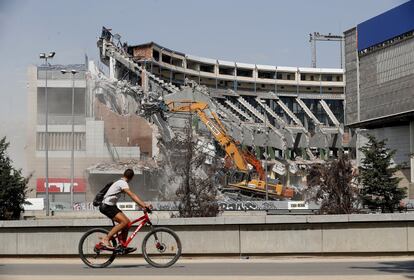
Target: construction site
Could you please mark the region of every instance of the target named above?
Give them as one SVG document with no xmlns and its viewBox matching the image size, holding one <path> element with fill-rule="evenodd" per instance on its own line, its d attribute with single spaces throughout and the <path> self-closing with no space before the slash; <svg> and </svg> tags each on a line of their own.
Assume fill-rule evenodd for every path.
<svg viewBox="0 0 414 280">
<path fill-rule="evenodd" d="M 1 279 L 57 279 L 117 277 L 152 279 L 345 279 L 413 279 L 414 225 L 414 1 L 344 1 L 329 5 L 324 1 L 299 1 L 269 1 L 99 1 L 99 5 L 82 1 L 49 1 L 43 6 L 32 0 L 0 6 L 3 16 L 4 62 L 2 90 L 0 137 L 0 235 Z M 25 77 L 15 74 L 27 69 Z"/>
<path fill-rule="evenodd" d="M 140 114 L 151 118 L 158 128 L 162 141 L 172 140 L 174 132 L 184 127 L 183 120 L 186 114 L 194 114 L 197 118 L 195 125 L 199 141 L 209 142 L 210 151 L 214 155 L 224 152 L 232 167 L 244 173 L 255 172 L 259 180 L 229 185 L 257 194 L 265 190 L 264 182 L 267 175 L 271 183 L 270 194 L 291 199 L 294 191 L 306 184 L 302 179 L 307 165 L 335 156 L 340 152 L 349 151 L 350 136 L 347 132 L 344 136 L 343 119 L 343 109 L 344 91 L 343 71 L 339 69 L 299 68 L 247 64 L 210 59 L 188 55 L 165 48 L 153 43 L 131 46 L 124 45 L 105 28 L 98 43 L 102 62 L 109 67 L 109 78 L 126 81 L 133 85 L 139 85 L 142 93 L 142 97 L 135 97 Z M 166 105 L 161 118 L 155 112 Z M 118 104 L 125 109 L 127 104 Z"/>
<path fill-rule="evenodd" d="M 132 184 L 136 191 L 146 199 L 157 201 L 174 201 L 181 178 L 176 172 L 185 161 L 180 155 L 187 149 L 186 129 L 191 128 L 195 154 L 203 156 L 203 164 L 191 171 L 198 178 L 214 178 L 214 185 L 220 201 L 273 200 L 303 200 L 301 191 L 306 185 L 307 168 L 314 163 L 320 163 L 344 153 L 354 157 L 355 138 L 349 130 L 344 129 L 344 69 L 292 67 L 250 64 L 200 57 L 165 48 L 153 42 L 130 46 L 123 42 L 120 35 L 104 27 L 97 43 L 101 62 L 95 63 L 86 57 L 84 65 L 33 67 L 28 71 L 34 85 L 28 97 L 38 99 L 31 111 L 38 116 L 32 119 L 31 133 L 36 134 L 36 141 L 29 150 L 31 165 L 41 169 L 45 138 L 43 119 L 44 113 L 44 78 L 48 75 L 51 120 L 49 125 L 52 175 L 48 190 L 57 190 L 51 199 L 65 209 L 68 199 L 63 178 L 65 170 L 61 166 L 69 147 L 69 118 L 61 115 L 65 108 L 61 92 L 69 89 L 70 80 L 61 73 L 63 69 L 76 67 L 80 70 L 76 77 L 76 126 L 75 149 L 79 160 L 76 164 L 75 202 L 87 203 L 105 182 L 120 175 L 126 167 L 133 168 L 137 175 Z M 315 33 L 309 36 L 314 55 L 311 63 L 316 67 L 316 40 L 338 40 L 338 36 Z M 43 197 L 45 192 L 43 176 L 36 176 L 36 197 Z"/>
</svg>

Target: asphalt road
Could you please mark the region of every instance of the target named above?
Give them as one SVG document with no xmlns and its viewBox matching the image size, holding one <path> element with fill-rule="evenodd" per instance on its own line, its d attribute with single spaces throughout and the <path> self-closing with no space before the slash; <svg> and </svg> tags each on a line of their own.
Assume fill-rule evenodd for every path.
<svg viewBox="0 0 414 280">
<path fill-rule="evenodd" d="M 414 258 L 386 257 L 373 259 L 369 258 L 311 258 L 269 259 L 187 259 L 181 260 L 171 268 L 163 269 L 153 268 L 140 259 L 127 258 L 115 260 L 113 264 L 106 268 L 100 269 L 93 269 L 87 267 L 77 259 L 0 259 L 0 279 L 116 279 L 116 275 L 121 279 L 172 279 L 267 279 L 389 279 L 414 279 Z"/>
</svg>

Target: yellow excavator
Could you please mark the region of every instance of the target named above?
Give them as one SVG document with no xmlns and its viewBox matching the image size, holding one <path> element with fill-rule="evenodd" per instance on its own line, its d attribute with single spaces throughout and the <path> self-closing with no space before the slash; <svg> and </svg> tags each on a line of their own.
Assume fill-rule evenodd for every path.
<svg viewBox="0 0 414 280">
<path fill-rule="evenodd" d="M 224 150 L 226 153 L 226 159 L 230 159 L 236 169 L 240 172 L 248 176 L 243 176 L 244 178 L 241 182 L 229 183 L 228 185 L 233 188 L 263 196 L 266 192 L 265 173 L 260 160 L 252 153 L 242 148 L 240 144 L 236 141 L 228 134 L 226 129 L 216 113 L 210 110 L 207 103 L 184 100 L 180 100 L 176 101 L 166 101 L 165 103 L 168 108 L 168 112 L 177 112 L 196 113 L 200 119 L 210 131 L 215 139 Z M 294 194 L 294 190 L 288 187 L 284 187 L 280 184 L 268 184 L 267 189 L 269 197 L 276 198 L 292 198 Z M 257 174 L 257 178 L 252 178 L 248 164 L 252 165 Z M 209 112 L 212 118 L 208 116 L 207 111 Z"/>
</svg>

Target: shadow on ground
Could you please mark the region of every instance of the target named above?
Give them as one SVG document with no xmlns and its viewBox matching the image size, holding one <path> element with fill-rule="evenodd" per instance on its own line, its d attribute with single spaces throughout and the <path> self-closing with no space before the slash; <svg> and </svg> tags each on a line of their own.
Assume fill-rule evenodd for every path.
<svg viewBox="0 0 414 280">
<path fill-rule="evenodd" d="M 131 268 L 151 268 L 155 269 L 156 268 L 148 264 L 128 264 L 126 265 L 111 265 L 107 267 L 103 268 L 92 268 L 87 266 L 83 267 L 86 269 L 90 269 L 94 270 L 96 269 L 100 270 L 109 269 L 114 269 Z M 186 266 L 180 265 L 175 265 L 172 267 L 177 268 L 183 268 Z"/>
<path fill-rule="evenodd" d="M 412 261 L 405 261 L 385 262 L 381 262 L 376 266 L 352 266 L 351 269 L 364 269 L 375 270 L 387 273 L 393 274 L 397 274 L 402 275 L 409 279 L 414 279 L 414 260 Z"/>
</svg>

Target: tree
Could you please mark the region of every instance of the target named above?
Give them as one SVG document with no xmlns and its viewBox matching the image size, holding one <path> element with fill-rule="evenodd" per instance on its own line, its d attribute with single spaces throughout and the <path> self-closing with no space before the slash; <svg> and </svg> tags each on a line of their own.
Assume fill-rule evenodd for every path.
<svg viewBox="0 0 414 280">
<path fill-rule="evenodd" d="M 6 141 L 6 136 L 0 140 L 0 220 L 19 219 L 20 215 L 23 210 L 23 205 L 26 197 L 27 185 L 29 178 L 23 178 L 21 169 L 17 170 L 12 166 L 12 162 L 7 154 L 7 149 L 9 146 L 9 142 Z"/>
<path fill-rule="evenodd" d="M 353 179 L 353 171 L 351 162 L 346 156 L 342 155 L 337 159 L 323 164 L 318 164 L 312 165 L 307 176 L 308 188 L 306 192 L 310 199 L 320 203 L 321 207 L 320 210 L 322 213 L 333 214 L 349 214 L 355 211 L 358 200 L 358 192 L 352 181 Z"/>
<path fill-rule="evenodd" d="M 197 140 L 193 133 L 192 118 L 190 113 L 190 118 L 184 131 L 184 138 L 178 141 L 174 146 L 176 148 L 182 147 L 181 160 L 175 164 L 175 172 L 182 178 L 181 183 L 176 192 L 179 199 L 179 217 L 215 217 L 219 212 L 219 207 L 217 201 L 217 190 L 215 183 L 216 164 L 213 164 L 209 167 L 204 164 L 207 155 L 201 151 L 203 147 L 196 146 Z"/>
<path fill-rule="evenodd" d="M 361 166 L 359 168 L 359 180 L 362 186 L 361 193 L 363 203 L 371 209 L 376 209 L 380 208 L 382 212 L 388 211 L 393 212 L 398 207 L 400 200 L 404 198 L 407 190 L 398 187 L 398 185 L 401 179 L 394 176 L 395 172 L 400 169 L 400 165 L 392 164 L 392 159 L 396 152 L 396 150 L 392 150 L 386 147 L 386 140 L 378 141 L 373 135 L 368 135 L 369 142 L 366 145 L 359 149 L 364 155 Z"/>
</svg>

